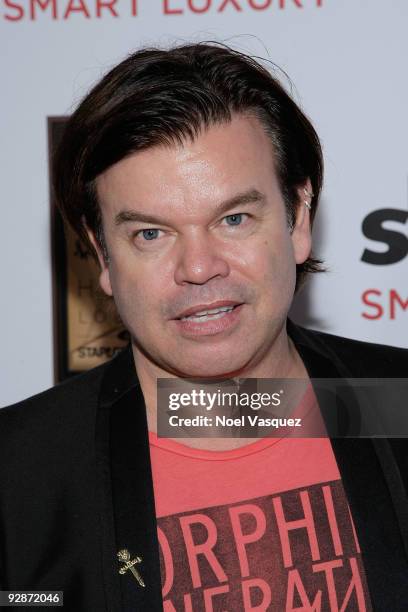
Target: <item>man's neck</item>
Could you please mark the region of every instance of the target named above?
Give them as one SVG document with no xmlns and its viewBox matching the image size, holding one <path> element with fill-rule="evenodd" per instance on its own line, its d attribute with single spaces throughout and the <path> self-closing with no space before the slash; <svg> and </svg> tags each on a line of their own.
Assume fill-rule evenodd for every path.
<svg viewBox="0 0 408 612">
<path fill-rule="evenodd" d="M 277 378 L 284 379 L 295 378 L 308 379 L 308 374 L 304 364 L 295 346 L 284 328 L 279 339 L 279 346 L 275 347 L 276 351 L 257 365 L 239 372 L 234 378 Z M 157 380 L 161 378 L 169 378 L 176 379 L 177 377 L 158 366 L 143 355 L 137 347 L 133 346 L 133 352 L 136 369 L 145 401 L 149 432 L 157 432 Z M 178 441 L 188 446 L 210 450 L 229 450 L 256 441 L 252 438 L 209 438 L 184 438 Z M 224 377 L 231 378 L 229 375 Z"/>
</svg>

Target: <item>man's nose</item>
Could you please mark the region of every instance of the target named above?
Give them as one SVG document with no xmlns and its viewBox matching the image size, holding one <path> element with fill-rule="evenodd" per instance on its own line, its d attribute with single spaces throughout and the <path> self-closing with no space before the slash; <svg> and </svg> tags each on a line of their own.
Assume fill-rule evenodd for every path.
<svg viewBox="0 0 408 612">
<path fill-rule="evenodd" d="M 207 232 L 202 232 L 187 237 L 183 237 L 179 244 L 179 251 L 177 255 L 177 262 L 175 272 L 175 280 L 177 284 L 184 284 L 188 283 L 201 285 L 206 283 L 212 279 L 218 277 L 224 278 L 228 276 L 230 268 L 221 244 L 217 243 L 215 239 L 209 236 Z"/>
</svg>

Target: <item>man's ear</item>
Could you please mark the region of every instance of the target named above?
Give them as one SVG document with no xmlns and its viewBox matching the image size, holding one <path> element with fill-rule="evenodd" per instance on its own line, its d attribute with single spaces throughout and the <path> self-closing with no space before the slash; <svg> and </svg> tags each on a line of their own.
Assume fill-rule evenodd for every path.
<svg viewBox="0 0 408 612">
<path fill-rule="evenodd" d="M 89 239 L 97 255 L 100 268 L 99 282 L 102 289 L 109 297 L 113 295 L 110 279 L 109 262 L 102 248 L 93 231 L 89 228 L 84 221 L 85 228 Z"/>
<path fill-rule="evenodd" d="M 313 197 L 312 188 L 310 179 L 308 179 L 303 185 L 298 188 L 298 198 L 295 215 L 295 223 L 292 230 L 291 235 L 296 264 L 301 264 L 305 262 L 311 253 L 312 245 L 310 214 L 309 206 Z"/>
</svg>

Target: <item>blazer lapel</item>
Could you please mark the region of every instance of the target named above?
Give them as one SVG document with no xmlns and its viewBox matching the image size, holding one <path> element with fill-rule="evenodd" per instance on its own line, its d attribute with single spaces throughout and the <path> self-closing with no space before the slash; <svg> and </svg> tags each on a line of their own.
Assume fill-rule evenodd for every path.
<svg viewBox="0 0 408 612">
<path fill-rule="evenodd" d="M 143 610 L 162 611 L 161 579 L 156 517 L 155 510 L 148 435 L 145 407 L 141 389 L 137 386 L 124 395 L 111 409 L 111 466 L 114 514 L 116 529 L 116 544 L 118 550 L 128 549 L 132 558 L 139 557 L 142 561 L 135 566 L 145 585 L 144 588 L 129 571 L 120 577 L 124 611 Z"/>
<path fill-rule="evenodd" d="M 103 563 L 108 610 L 114 612 L 125 612 L 137 610 L 162 611 L 160 564 L 147 426 L 144 399 L 136 376 L 131 349 L 129 347 L 109 364 L 102 385 L 99 407 L 97 438 L 101 483 L 103 551 Z M 121 576 L 118 571 L 122 566 L 117 557 L 118 550 L 127 549 L 132 560 L 138 557 L 142 559 L 134 566 L 145 584 L 141 586 L 129 569 Z"/>
<path fill-rule="evenodd" d="M 397 497 L 407 515 L 407 499 L 403 487 L 400 473 L 387 439 L 349 438 L 332 438 L 331 442 L 355 525 L 363 559 L 369 590 L 376 610 L 406 611 L 408 599 L 408 560 L 393 502 Z M 307 331 L 300 329 L 289 321 L 288 332 L 304 362 L 310 378 L 334 378 L 341 377 L 354 378 L 349 365 L 342 363 L 330 349 L 318 344 L 314 338 L 310 338 Z"/>
</svg>

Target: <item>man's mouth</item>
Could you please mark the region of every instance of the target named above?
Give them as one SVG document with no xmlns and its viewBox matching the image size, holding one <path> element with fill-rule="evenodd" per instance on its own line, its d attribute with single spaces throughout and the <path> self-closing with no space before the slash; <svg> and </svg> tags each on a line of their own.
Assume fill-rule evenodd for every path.
<svg viewBox="0 0 408 612">
<path fill-rule="evenodd" d="M 241 305 L 241 303 L 229 300 L 223 300 L 221 301 L 213 302 L 209 304 L 200 304 L 189 308 L 180 313 L 176 318 L 178 321 L 186 321 L 199 323 L 203 323 L 207 321 L 212 321 L 221 318 L 225 316 L 236 308 Z"/>
<path fill-rule="evenodd" d="M 173 320 L 177 324 L 179 332 L 189 337 L 212 336 L 232 329 L 238 324 L 241 314 L 242 303 L 229 300 L 222 300 L 206 304 L 198 304 L 183 311 Z"/>
<path fill-rule="evenodd" d="M 198 323 L 207 321 L 214 320 L 221 318 L 227 314 L 225 313 L 231 312 L 236 306 L 227 306 L 205 310 L 200 311 L 188 316 L 180 317 L 180 320 L 183 321 L 187 320 Z"/>
</svg>

